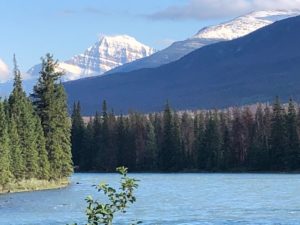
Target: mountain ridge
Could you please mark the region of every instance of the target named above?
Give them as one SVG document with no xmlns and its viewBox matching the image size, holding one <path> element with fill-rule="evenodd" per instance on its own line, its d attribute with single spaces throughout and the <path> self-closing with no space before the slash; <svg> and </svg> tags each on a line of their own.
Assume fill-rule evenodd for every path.
<svg viewBox="0 0 300 225">
<path fill-rule="evenodd" d="M 204 46 L 216 43 L 222 41 L 226 41 L 235 39 L 246 35 L 258 29 L 271 24 L 274 22 L 298 15 L 300 15 L 300 10 L 266 10 L 264 11 L 254 11 L 248 14 L 237 17 L 229 21 L 200 29 L 196 34 L 186 40 L 175 42 L 168 47 L 149 56 L 113 69 L 107 72 L 106 74 L 110 74 L 118 72 L 127 72 L 143 68 L 152 68 L 175 61 L 195 50 Z"/>
<path fill-rule="evenodd" d="M 109 76 L 95 77 L 90 80 L 78 80 L 64 84 L 69 96 L 69 104 L 77 100 L 81 101 L 85 115 L 94 113 L 98 107 L 101 100 L 107 100 L 116 112 L 126 112 L 130 109 L 146 112 L 161 110 L 165 101 L 169 100 L 175 109 L 220 108 L 229 106 L 249 104 L 259 101 L 265 102 L 272 100 L 274 96 L 278 95 L 286 99 L 290 97 L 300 98 L 300 80 L 297 75 L 300 70 L 300 32 L 298 28 L 300 24 L 300 16 L 283 20 L 262 28 L 246 36 L 230 41 L 221 42 L 203 47 L 185 56 L 177 61 L 155 68 L 142 69 L 125 73 L 116 73 Z M 83 93 L 76 93 L 76 90 L 85 90 L 89 89 L 89 97 Z"/>
</svg>

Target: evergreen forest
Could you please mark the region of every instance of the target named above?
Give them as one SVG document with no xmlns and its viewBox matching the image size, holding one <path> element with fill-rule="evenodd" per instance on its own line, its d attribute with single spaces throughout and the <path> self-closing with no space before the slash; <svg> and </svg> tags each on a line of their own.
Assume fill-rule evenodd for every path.
<svg viewBox="0 0 300 225">
<path fill-rule="evenodd" d="M 295 103 L 291 100 L 286 104 L 281 104 L 278 96 L 272 105 L 266 104 L 258 104 L 254 107 L 236 107 L 223 110 L 211 110 L 176 112 L 167 103 L 163 112 L 150 114 L 131 113 L 127 115 L 114 115 L 113 111 L 108 109 L 104 100 L 101 112 L 97 112 L 94 116 L 88 119 L 81 116 L 80 102 L 74 103 L 72 115 L 72 149 L 74 165 L 78 171 L 112 171 L 119 166 L 127 166 L 130 171 L 153 172 L 187 172 L 200 171 L 215 172 L 280 171 L 296 171 L 300 169 L 300 113 Z"/>
<path fill-rule="evenodd" d="M 42 66 L 37 84 L 34 87 L 32 95 L 27 96 L 22 86 L 21 74 L 14 56 L 14 82 L 13 89 L 10 95 L 7 99 L 0 100 L 0 190 L 5 189 L 8 184 L 14 183 L 26 180 L 47 180 L 45 181 L 57 180 L 68 177 L 72 173 L 73 169 L 71 153 L 71 122 L 67 112 L 66 95 L 59 78 L 64 74 L 60 72 L 56 72 L 57 63 L 49 53 L 42 59 Z"/>
</svg>

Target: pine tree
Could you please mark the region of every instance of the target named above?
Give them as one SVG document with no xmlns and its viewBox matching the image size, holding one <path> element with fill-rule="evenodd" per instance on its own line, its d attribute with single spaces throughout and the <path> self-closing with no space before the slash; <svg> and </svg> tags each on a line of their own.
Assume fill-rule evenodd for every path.
<svg viewBox="0 0 300 225">
<path fill-rule="evenodd" d="M 174 171 L 178 170 L 178 161 L 180 153 L 181 145 L 180 140 L 178 140 L 179 130 L 177 119 L 175 118 L 174 117 L 171 109 L 169 103 L 167 103 L 164 111 L 163 118 L 163 138 L 162 145 L 161 149 L 159 153 L 159 161 L 160 169 L 164 171 Z"/>
<path fill-rule="evenodd" d="M 285 150 L 287 149 L 287 134 L 285 120 L 285 112 L 280 103 L 279 98 L 277 96 L 273 105 L 273 109 L 271 125 L 271 136 L 270 140 L 271 144 L 270 149 L 270 158 L 271 168 L 274 170 L 281 170 L 286 169 L 286 154 Z"/>
<path fill-rule="evenodd" d="M 35 141 L 35 117 L 32 105 L 28 98 L 27 98 L 22 86 L 21 74 L 18 68 L 17 63 L 14 56 L 14 81 L 13 90 L 8 100 L 9 104 L 9 109 L 11 120 L 15 120 L 18 134 L 20 142 L 19 141 L 22 155 L 24 161 L 25 169 L 25 178 L 29 179 L 36 177 L 38 169 L 38 154 Z"/>
<path fill-rule="evenodd" d="M 104 100 L 102 104 L 102 108 L 101 125 L 101 146 L 100 148 L 101 150 L 99 158 L 101 158 L 101 167 L 104 168 L 105 171 L 113 171 L 113 166 L 111 166 L 111 158 L 113 157 L 112 153 L 111 138 L 109 123 L 109 117 L 107 109 L 107 104 L 105 100 Z"/>
<path fill-rule="evenodd" d="M 231 141 L 229 124 L 230 118 L 230 111 L 228 111 L 225 113 L 221 112 L 220 117 L 220 132 L 221 140 L 220 159 L 220 168 L 224 170 L 227 170 L 233 167 L 230 165 L 231 159 Z"/>
<path fill-rule="evenodd" d="M 2 102 L 0 102 L 0 187 L 4 188 L 10 180 L 12 178 L 12 174 L 10 170 L 10 162 L 9 143 L 9 139 L 7 131 L 7 123 L 6 116 L 4 111 L 4 107 Z"/>
<path fill-rule="evenodd" d="M 236 108 L 233 111 L 232 131 L 232 159 L 231 164 L 235 167 L 239 167 L 244 163 L 245 159 L 245 155 L 246 149 L 245 145 L 244 128 L 242 121 L 240 109 Z"/>
<path fill-rule="evenodd" d="M 242 113 L 243 132 L 244 134 L 244 143 L 245 149 L 243 157 L 245 163 L 247 161 L 249 153 L 250 150 L 253 145 L 254 133 L 254 121 L 252 112 L 251 112 L 249 107 L 245 107 L 245 108 Z"/>
<path fill-rule="evenodd" d="M 211 114 L 207 116 L 209 117 L 204 134 L 202 146 L 204 154 L 206 159 L 204 163 L 205 163 L 205 169 L 210 170 L 219 168 L 218 167 L 218 157 L 220 149 L 220 138 L 217 125 L 218 121 L 217 120 L 216 115 L 211 115 Z"/>
<path fill-rule="evenodd" d="M 110 168 L 109 161 L 109 157 L 111 157 L 110 148 L 109 143 L 110 145 L 110 141 L 109 122 L 108 118 L 107 105 L 105 99 L 102 104 L 102 114 L 101 121 L 102 119 L 101 134 L 101 154 L 102 152 L 101 159 L 101 163 L 103 168 L 107 171 L 109 171 L 109 166 Z"/>
<path fill-rule="evenodd" d="M 297 119 L 296 110 L 293 102 L 291 98 L 288 107 L 288 112 L 286 116 L 287 139 L 287 151 L 286 155 L 287 155 L 286 163 L 286 167 L 289 169 L 294 170 L 299 168 L 300 145 L 299 141 L 299 137 L 297 131 Z"/>
<path fill-rule="evenodd" d="M 34 88 L 34 92 L 32 96 L 34 106 L 37 113 L 40 118 L 46 140 L 46 149 L 48 153 L 50 168 L 50 177 L 53 179 L 69 176 L 72 171 L 71 148 L 70 138 L 71 128 L 71 122 L 68 117 L 66 97 L 63 87 L 59 80 L 63 73 L 57 71 L 56 73 L 57 63 L 50 54 L 47 54 L 45 58 L 42 59 L 42 68 L 40 73 L 40 77 L 37 84 Z"/>
<path fill-rule="evenodd" d="M 25 174 L 25 166 L 21 148 L 20 144 L 20 140 L 17 128 L 16 119 L 15 121 L 15 116 L 12 116 L 12 119 L 9 120 L 9 143 L 11 159 L 10 166 L 11 164 L 11 171 L 14 176 L 15 180 L 21 180 L 24 178 Z"/>
<path fill-rule="evenodd" d="M 185 112 L 182 116 L 181 118 L 180 125 L 180 131 L 181 135 L 180 139 L 182 139 L 182 147 L 183 155 L 185 160 L 183 163 L 184 167 L 187 168 L 191 167 L 191 166 L 189 162 L 191 159 L 193 153 L 194 135 L 194 127 L 193 120 L 189 114 Z"/>
<path fill-rule="evenodd" d="M 93 129 L 93 145 L 91 149 L 93 156 L 94 156 L 92 160 L 92 168 L 99 171 L 103 171 L 105 170 L 102 163 L 103 159 L 102 140 L 102 128 L 101 117 L 97 111 L 96 113 L 93 122 L 92 131 Z"/>
<path fill-rule="evenodd" d="M 73 171 L 72 155 L 71 150 L 71 121 L 69 118 L 67 107 L 67 99 L 65 91 L 62 84 L 61 83 L 57 85 L 57 91 L 55 105 L 56 105 L 55 109 L 57 122 L 55 131 L 58 136 L 60 143 L 59 143 L 61 150 L 62 155 L 61 156 L 61 169 L 60 173 L 62 177 L 66 177 L 70 176 Z"/>
<path fill-rule="evenodd" d="M 161 170 L 165 171 L 169 171 L 173 170 L 176 165 L 175 164 L 173 150 L 173 142 L 172 138 L 173 128 L 172 120 L 173 120 L 172 116 L 172 112 L 169 103 L 167 103 L 164 111 L 163 118 L 163 138 L 162 145 L 161 149 L 159 153 L 159 166 Z"/>
<path fill-rule="evenodd" d="M 136 155 L 136 166 L 141 170 L 145 170 L 145 165 L 146 145 L 146 135 L 145 119 L 141 114 L 137 113 L 130 113 L 129 118 L 131 125 L 131 129 L 133 133 L 135 145 L 134 149 L 138 149 L 138 150 L 135 155 Z"/>
<path fill-rule="evenodd" d="M 173 126 L 172 135 L 174 160 L 174 165 L 175 163 L 174 169 L 175 171 L 179 171 L 183 169 L 185 166 L 185 162 L 186 156 L 184 150 L 183 144 L 180 132 L 180 121 L 179 117 L 177 113 L 175 113 L 173 117 L 173 122 L 172 120 Z"/>
<path fill-rule="evenodd" d="M 38 179 L 47 180 L 50 178 L 50 166 L 48 158 L 48 153 L 46 149 L 46 142 L 43 129 L 41 123 L 40 119 L 37 116 L 35 123 L 36 138 L 35 141 L 38 154 L 38 168 L 37 177 Z"/>
<path fill-rule="evenodd" d="M 84 148 L 84 154 L 82 154 L 80 161 L 79 167 L 80 171 L 90 171 L 94 169 L 93 166 L 93 161 L 94 157 L 93 150 L 94 145 L 92 144 L 94 143 L 93 136 L 93 121 L 91 117 L 90 119 L 84 130 L 83 136 L 82 139 L 82 145 Z"/>
<path fill-rule="evenodd" d="M 250 148 L 248 160 L 249 166 L 251 169 L 258 170 L 266 170 L 269 168 L 268 147 L 266 142 L 267 136 L 266 132 L 267 132 L 266 128 L 265 117 L 263 109 L 261 104 L 260 103 L 257 107 L 255 115 L 254 127 L 254 131 L 253 142 Z"/>
<path fill-rule="evenodd" d="M 203 143 L 205 127 L 205 115 L 202 113 L 201 112 L 198 116 L 198 120 L 196 125 L 195 123 L 195 128 L 193 129 L 196 129 L 195 134 L 196 138 L 195 143 L 195 153 L 197 164 L 197 168 L 202 170 L 205 169 L 206 165 L 206 159 L 205 150 L 203 147 Z"/>
<path fill-rule="evenodd" d="M 83 139 L 85 127 L 83 119 L 81 115 L 81 111 L 80 102 L 76 102 L 78 103 L 74 103 L 72 115 L 71 114 L 72 121 L 71 138 L 72 148 L 73 164 L 79 166 L 81 163 L 81 161 L 84 156 L 83 157 L 84 153 Z"/>
<path fill-rule="evenodd" d="M 151 121 L 147 121 L 146 128 L 147 133 L 146 138 L 146 151 L 145 162 L 147 170 L 156 170 L 157 168 L 157 153 L 158 155 L 157 148 L 157 143 L 155 134 L 155 130 L 153 125 Z"/>
</svg>

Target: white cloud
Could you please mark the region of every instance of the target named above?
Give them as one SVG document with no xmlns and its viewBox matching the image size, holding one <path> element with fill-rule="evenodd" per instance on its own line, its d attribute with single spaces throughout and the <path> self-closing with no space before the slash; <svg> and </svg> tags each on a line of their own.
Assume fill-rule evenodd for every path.
<svg viewBox="0 0 300 225">
<path fill-rule="evenodd" d="M 11 71 L 10 70 L 7 64 L 0 58 L 0 85 L 2 82 L 2 84 L 7 82 L 13 80 L 13 72 Z M 21 72 L 21 76 L 23 80 L 30 80 L 36 78 L 29 73 L 25 72 Z"/>
<path fill-rule="evenodd" d="M 4 83 L 11 79 L 11 75 L 8 67 L 1 58 L 0 60 L 0 83 Z"/>
<path fill-rule="evenodd" d="M 266 10 L 285 9 L 283 10 L 292 9 L 300 9 L 300 0 L 188 0 L 185 4 L 181 5 L 174 5 L 162 10 L 146 16 L 151 19 L 158 20 L 166 19 L 171 20 L 198 19 L 196 20 L 211 19 L 215 19 L 227 17 L 238 16 L 245 13 L 256 10 Z"/>
</svg>

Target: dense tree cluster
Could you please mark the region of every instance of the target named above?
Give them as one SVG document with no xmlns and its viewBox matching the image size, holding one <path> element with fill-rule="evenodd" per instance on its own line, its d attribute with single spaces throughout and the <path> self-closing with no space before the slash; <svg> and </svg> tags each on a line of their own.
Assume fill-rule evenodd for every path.
<svg viewBox="0 0 300 225">
<path fill-rule="evenodd" d="M 63 87 L 58 80 L 63 73 L 55 72 L 56 64 L 52 56 L 48 54 L 42 61 L 41 75 L 34 89 L 34 93 L 28 98 L 22 87 L 21 74 L 14 58 L 14 85 L 13 90 L 8 99 L 0 101 L 0 187 L 3 187 L 10 182 L 33 178 L 42 180 L 59 179 L 70 175 L 72 171 L 71 148 L 70 134 L 71 128 L 71 123 L 67 113 L 66 97 L 64 93 Z"/>
<path fill-rule="evenodd" d="M 112 112 L 108 113 L 106 102 L 103 103 L 102 113 L 97 113 L 86 124 L 80 114 L 80 103 L 74 104 L 72 119 L 73 123 L 72 132 L 72 138 L 74 161 L 81 171 L 112 171 L 115 167 L 123 165 L 135 171 L 265 171 L 290 171 L 300 169 L 300 113 L 291 99 L 288 106 L 281 105 L 278 97 L 272 106 L 259 104 L 252 109 L 248 107 L 234 108 L 223 110 L 200 111 L 194 112 L 174 112 L 167 103 L 164 112 L 144 115 L 137 113 L 131 113 L 126 116 L 121 115 L 115 116 Z"/>
</svg>

